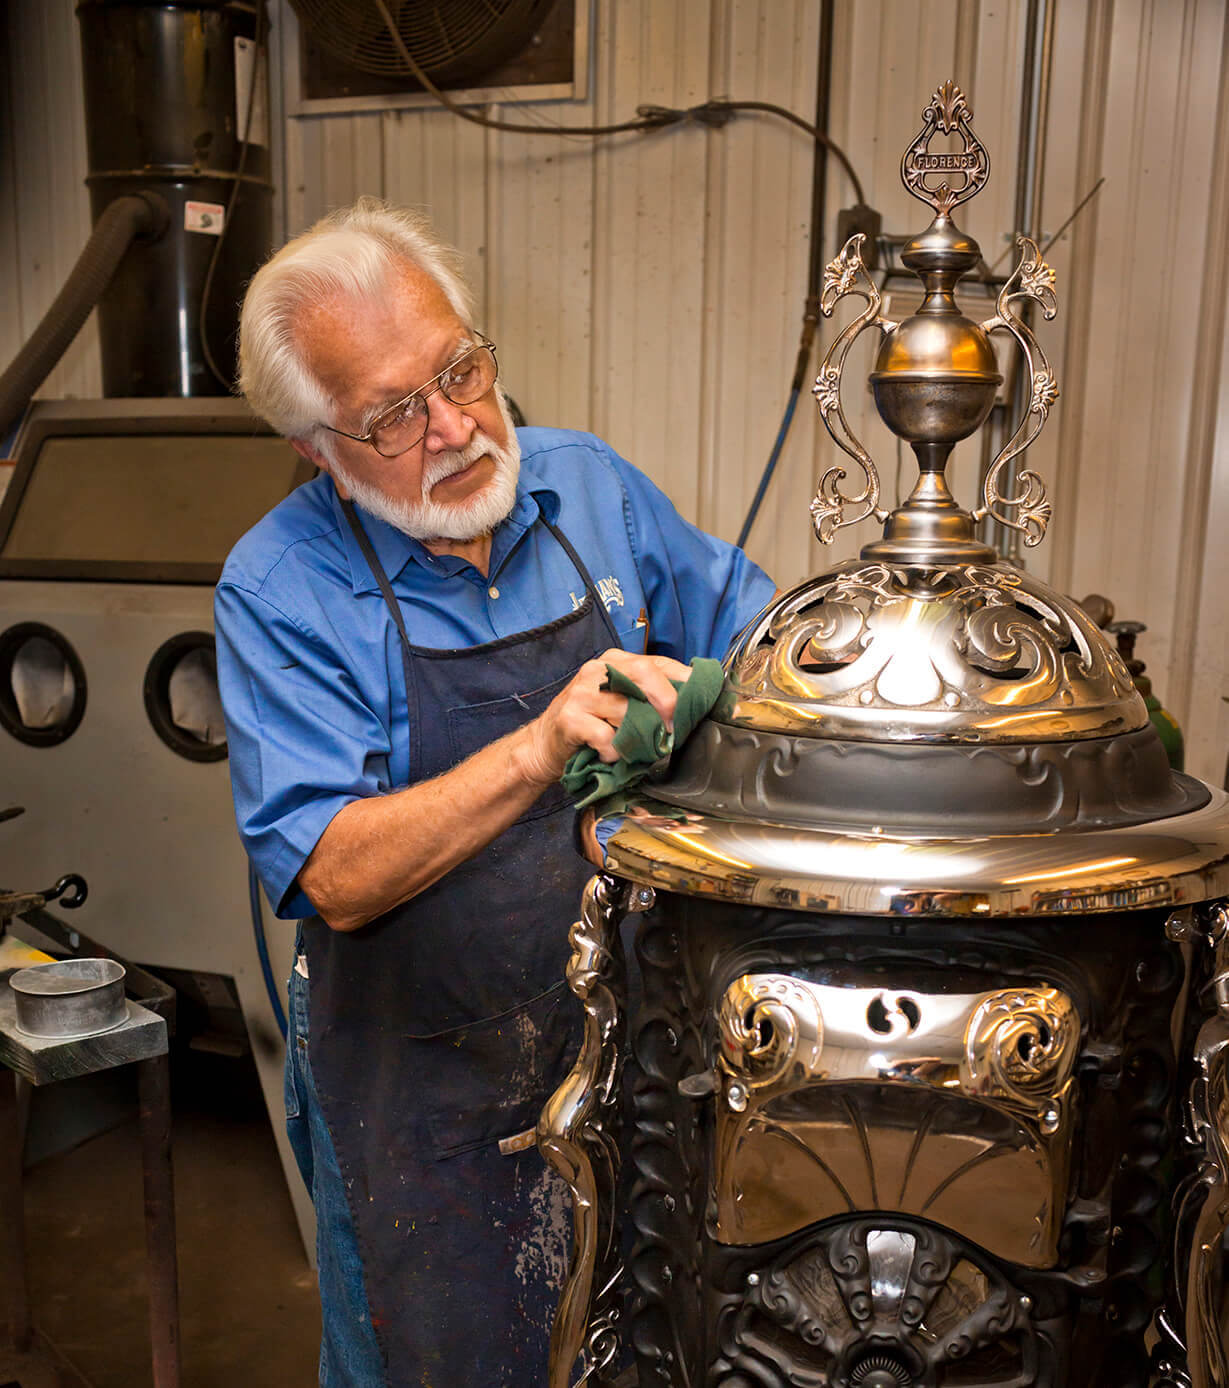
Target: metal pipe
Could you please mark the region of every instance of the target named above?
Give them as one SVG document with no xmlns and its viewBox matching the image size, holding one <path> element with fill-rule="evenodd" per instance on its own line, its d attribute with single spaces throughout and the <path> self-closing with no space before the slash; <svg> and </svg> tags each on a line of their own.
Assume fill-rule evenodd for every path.
<svg viewBox="0 0 1229 1388">
<path fill-rule="evenodd" d="M 745 546 L 784 447 L 808 370 L 819 317 L 824 259 L 824 228 L 827 212 L 827 184 L 828 144 L 817 139 L 814 152 L 811 219 L 807 295 L 804 307 L 803 325 L 788 399 L 776 440 L 739 534 L 737 544 L 741 548 Z M 817 62 L 816 128 L 826 136 L 829 122 L 833 52 L 833 0 L 821 0 Z"/>
<path fill-rule="evenodd" d="M 1013 213 L 1013 237 L 1024 231 L 1031 221 L 1029 204 L 1032 182 L 1033 123 L 1038 14 L 1042 0 L 1028 0 L 1026 16 L 1024 46 L 1021 80 L 1021 99 L 1018 134 L 1015 197 Z"/>
<path fill-rule="evenodd" d="M 0 438 L 6 433 L 59 360 L 110 283 L 134 241 L 160 238 L 170 219 L 166 203 L 156 194 L 140 193 L 115 199 L 104 209 L 62 289 L 15 358 L 0 377 Z"/>
<path fill-rule="evenodd" d="M 1029 234 L 1039 246 L 1044 238 L 1042 214 L 1046 153 L 1054 39 L 1057 5 L 1049 0 L 1043 0 L 1044 6 L 1040 60 L 1033 125 L 1034 139 Z"/>
<path fill-rule="evenodd" d="M 1013 237 L 1024 233 L 1040 244 L 1043 236 L 1042 221 L 1043 187 L 1054 34 L 1057 6 L 1049 0 L 1029 0 L 1026 17 L 1015 201 L 1013 216 Z M 1031 382 L 1018 360 L 1013 363 L 1007 394 L 1010 417 L 1003 428 L 1010 429 L 1028 407 Z M 1023 565 L 1023 550 L 1021 533 L 995 522 L 986 536 L 1006 560 Z M 1011 494 L 1016 494 L 1017 464 L 1011 464 L 1008 483 Z M 1023 319 L 1031 326 L 1031 303 L 1022 308 Z"/>
</svg>

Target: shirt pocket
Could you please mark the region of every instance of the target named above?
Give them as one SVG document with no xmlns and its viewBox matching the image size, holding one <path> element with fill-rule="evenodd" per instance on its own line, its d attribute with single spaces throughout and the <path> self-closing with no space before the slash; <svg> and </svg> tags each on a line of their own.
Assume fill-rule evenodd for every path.
<svg viewBox="0 0 1229 1388">
<path fill-rule="evenodd" d="M 567 1074 L 577 1052 L 583 1012 L 565 982 L 560 982 L 521 1006 L 465 1026 L 427 1036 L 405 1038 L 411 1064 L 420 1077 L 417 1093 L 434 1158 L 441 1160 L 511 1137 L 535 1126 L 541 1110 Z"/>
<path fill-rule="evenodd" d="M 610 613 L 618 639 L 620 648 L 631 653 L 641 654 L 646 652 L 646 625 L 638 615 L 640 609 L 633 610 L 629 607 L 616 608 Z"/>
</svg>

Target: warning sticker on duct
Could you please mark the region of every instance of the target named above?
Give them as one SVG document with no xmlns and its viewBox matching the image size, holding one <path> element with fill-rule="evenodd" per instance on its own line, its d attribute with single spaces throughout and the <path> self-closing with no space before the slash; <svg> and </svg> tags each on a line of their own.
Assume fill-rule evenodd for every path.
<svg viewBox="0 0 1229 1388">
<path fill-rule="evenodd" d="M 222 231 L 225 217 L 225 205 L 190 200 L 185 202 L 184 222 L 185 230 L 220 236 Z"/>
</svg>

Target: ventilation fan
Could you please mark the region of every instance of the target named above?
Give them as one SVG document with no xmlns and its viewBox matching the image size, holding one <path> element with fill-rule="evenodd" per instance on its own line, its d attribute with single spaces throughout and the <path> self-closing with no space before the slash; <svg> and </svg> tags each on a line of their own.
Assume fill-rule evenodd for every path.
<svg viewBox="0 0 1229 1388">
<path fill-rule="evenodd" d="M 556 0 L 388 0 L 387 7 L 412 58 L 438 86 L 461 87 L 494 71 L 513 58 L 535 37 L 547 12 L 553 8 Z M 370 0 L 290 0 L 308 37 L 345 66 L 376 77 L 414 80 L 387 27 L 380 8 Z"/>
</svg>

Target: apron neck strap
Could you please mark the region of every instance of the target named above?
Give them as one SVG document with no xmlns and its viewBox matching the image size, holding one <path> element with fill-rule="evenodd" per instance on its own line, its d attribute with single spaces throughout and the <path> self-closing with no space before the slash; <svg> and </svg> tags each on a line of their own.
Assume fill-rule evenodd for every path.
<svg viewBox="0 0 1229 1388">
<path fill-rule="evenodd" d="M 357 543 L 380 590 L 384 602 L 398 633 L 403 667 L 410 724 L 411 750 L 411 770 L 417 762 L 416 745 L 420 723 L 420 713 L 417 682 L 414 676 L 412 650 L 401 609 L 386 572 L 350 500 L 339 497 L 341 507 Z M 606 627 L 612 647 L 619 648 L 621 643 L 605 603 L 601 598 L 586 567 L 565 535 L 540 512 L 540 519 L 573 563 L 598 614 Z"/>
<path fill-rule="evenodd" d="M 416 746 L 420 727 L 420 713 L 417 682 L 414 676 L 411 648 L 402 613 L 385 570 L 349 499 L 339 498 L 343 512 L 370 570 L 380 589 L 385 605 L 398 632 L 410 725 L 410 775 L 418 759 Z"/>
<path fill-rule="evenodd" d="M 586 567 L 580 557 L 563 532 L 548 520 L 544 513 L 540 512 L 540 517 L 543 523 L 568 556 L 579 574 L 594 605 L 608 632 L 612 649 L 621 647 L 621 643 L 605 603 L 601 598 Z"/>
</svg>

